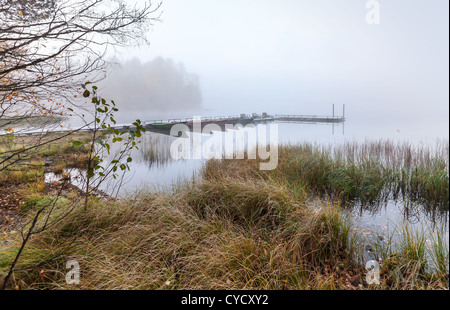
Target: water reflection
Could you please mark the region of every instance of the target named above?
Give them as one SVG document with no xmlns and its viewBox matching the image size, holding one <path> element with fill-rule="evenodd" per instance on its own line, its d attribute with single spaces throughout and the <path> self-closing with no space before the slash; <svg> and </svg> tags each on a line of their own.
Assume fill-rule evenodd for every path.
<svg viewBox="0 0 450 310">
<path fill-rule="evenodd" d="M 360 227 L 364 227 L 366 231 L 373 231 L 378 232 L 378 235 L 383 235 L 387 236 L 388 233 L 406 225 L 419 230 L 423 228 L 433 231 L 438 230 L 446 233 L 448 242 L 449 216 L 448 209 L 436 208 L 416 203 L 406 200 L 389 200 L 382 204 L 380 203 L 365 206 L 358 204 L 354 205 L 351 209 L 356 225 Z"/>
<path fill-rule="evenodd" d="M 132 155 L 137 155 L 137 160 L 145 163 L 147 167 L 151 168 L 155 166 L 157 168 L 163 168 L 170 164 L 174 161 L 171 156 L 170 151 L 170 144 L 177 138 L 166 135 L 151 133 L 147 133 L 142 137 L 138 153 Z"/>
</svg>

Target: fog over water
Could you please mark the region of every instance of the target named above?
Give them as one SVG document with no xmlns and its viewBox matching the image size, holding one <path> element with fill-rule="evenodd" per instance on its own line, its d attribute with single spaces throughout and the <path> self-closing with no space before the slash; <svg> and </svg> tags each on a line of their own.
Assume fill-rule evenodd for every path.
<svg viewBox="0 0 450 310">
<path fill-rule="evenodd" d="M 343 104 L 347 107 L 346 137 L 351 138 L 377 137 L 419 140 L 447 139 L 449 130 L 449 38 L 449 2 L 440 0 L 421 1 L 413 0 L 380 1 L 380 25 L 369 25 L 366 21 L 366 0 L 315 0 L 247 1 L 163 0 L 161 23 L 156 23 L 149 37 L 151 47 L 133 49 L 114 56 L 122 63 L 125 71 L 111 72 L 110 86 L 103 89 L 107 97 L 118 97 L 125 112 L 120 115 L 120 120 L 127 121 L 137 117 L 150 119 L 200 115 L 225 115 L 258 112 L 267 112 L 273 114 L 308 114 L 331 115 L 334 103 L 338 115 Z M 173 68 L 183 68 L 179 73 L 192 78 L 191 89 L 186 92 L 177 92 L 177 97 L 172 93 L 179 87 L 183 88 L 183 83 L 172 83 L 168 77 L 180 80 Z M 153 74 L 157 62 L 163 65 L 158 69 L 161 74 Z M 144 82 L 140 86 L 130 87 L 134 80 Z"/>
<path fill-rule="evenodd" d="M 163 0 L 162 23 L 157 23 L 149 35 L 150 47 L 132 49 L 110 57 L 119 65 L 113 66 L 100 86 L 102 96 L 117 101 L 120 111 L 115 117 L 120 124 L 136 120 L 165 120 L 198 116 L 222 116 L 257 113 L 331 116 L 335 105 L 335 116 L 342 116 L 344 104 L 346 123 L 333 125 L 277 123 L 279 144 L 307 143 L 337 146 L 346 142 L 387 139 L 427 148 L 448 148 L 449 126 L 449 2 L 444 0 L 380 0 L 380 25 L 369 25 L 366 21 L 366 0 L 226 0 Z M 148 132 L 141 138 L 140 150 L 134 150 L 130 171 L 118 193 L 123 194 L 145 188 L 170 188 L 181 180 L 196 179 L 205 163 L 204 159 L 174 161 L 169 151 L 176 137 Z M 353 210 L 355 226 L 361 228 L 361 234 L 376 237 L 386 234 L 397 226 L 407 223 L 417 228 L 442 226 L 448 243 L 448 211 L 436 214 L 425 212 L 422 205 L 408 205 L 406 201 L 388 200 L 383 204 L 369 207 L 355 206 Z M 216 133 L 216 139 L 233 133 Z"/>
</svg>

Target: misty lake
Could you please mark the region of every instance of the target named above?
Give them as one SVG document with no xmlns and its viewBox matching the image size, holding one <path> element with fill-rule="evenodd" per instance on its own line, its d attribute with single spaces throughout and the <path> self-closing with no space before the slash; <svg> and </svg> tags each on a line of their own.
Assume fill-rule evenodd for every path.
<svg viewBox="0 0 450 310">
<path fill-rule="evenodd" d="M 450 149 L 449 144 L 449 1 L 398 0 L 394 1 L 188 1 L 114 0 L 110 1 L 0 0 L 0 290 L 261 290 L 265 291 L 336 290 L 449 290 Z M 189 300 L 186 304 L 215 304 Z M 179 298 L 167 301 L 180 304 Z"/>
<path fill-rule="evenodd" d="M 122 186 L 118 187 L 113 185 L 113 181 L 102 185 L 102 189 L 109 193 L 119 196 L 141 190 L 168 190 L 181 182 L 198 178 L 207 159 L 173 159 L 170 152 L 170 146 L 177 138 L 169 135 L 150 132 L 146 132 L 140 139 L 139 150 L 133 150 L 132 156 L 133 161 L 130 165 L 130 171 L 124 174 Z M 362 237 L 372 239 L 385 238 L 406 224 L 413 228 L 432 231 L 438 227 L 445 233 L 445 239 L 449 240 L 448 231 L 449 217 L 448 208 L 431 207 L 399 199 L 389 199 L 370 205 L 353 204 L 350 208 L 354 229 L 359 231 Z M 404 131 L 397 128 L 382 128 L 375 130 L 347 122 L 343 124 L 311 124 L 289 123 L 274 123 L 278 130 L 278 141 L 280 145 L 293 145 L 307 143 L 318 146 L 331 147 L 349 142 L 358 142 L 384 140 L 390 140 L 403 143 L 407 140 L 410 144 L 432 149 L 441 143 L 446 143 L 448 137 L 436 138 L 421 137 L 413 129 Z M 228 138 L 235 140 L 236 134 L 235 130 L 225 132 L 215 132 L 210 135 L 196 133 L 192 135 L 203 142 L 214 140 L 221 142 Z M 47 180 L 55 180 L 56 176 L 48 173 Z M 223 149 L 218 151 L 217 157 L 222 157 L 224 153 Z M 72 174 L 84 174 L 77 171 L 72 171 Z M 246 149 L 252 149 L 250 145 L 246 145 Z M 113 146 L 112 155 L 116 151 Z M 195 148 L 191 154 L 196 152 Z"/>
</svg>

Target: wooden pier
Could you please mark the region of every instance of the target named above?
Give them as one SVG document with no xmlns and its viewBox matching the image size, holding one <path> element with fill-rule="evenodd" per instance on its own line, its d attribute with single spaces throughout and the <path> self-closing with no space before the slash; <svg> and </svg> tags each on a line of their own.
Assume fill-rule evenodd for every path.
<svg viewBox="0 0 450 310">
<path fill-rule="evenodd" d="M 274 115 L 272 116 L 264 113 L 261 115 L 248 115 L 242 114 L 238 116 L 236 115 L 226 117 L 222 116 L 210 117 L 203 117 L 199 119 L 188 118 L 184 119 L 170 119 L 166 121 L 160 120 L 154 120 L 144 121 L 143 124 L 147 131 L 165 134 L 169 135 L 172 126 L 179 124 L 184 124 L 190 129 L 194 129 L 194 123 L 197 121 L 201 122 L 200 128 L 202 129 L 209 124 L 214 124 L 218 125 L 224 130 L 226 125 L 235 125 L 240 124 L 244 126 L 251 124 L 267 123 L 271 122 L 288 123 L 301 123 L 310 124 L 323 123 L 336 124 L 345 122 L 345 117 L 306 115 Z M 71 129 L 39 130 L 16 130 L 15 136 L 25 136 L 40 135 L 52 132 L 59 133 L 82 132 L 88 132 L 93 130 L 85 126 L 78 128 Z M 135 125 L 129 124 L 118 124 L 113 128 L 120 131 L 133 129 Z M 5 133 L 0 133 L 0 135 L 7 134 Z"/>
<path fill-rule="evenodd" d="M 214 124 L 220 126 L 221 128 L 225 128 L 225 125 L 233 125 L 240 124 L 244 126 L 248 124 L 255 123 L 255 119 L 245 116 L 231 116 L 227 117 L 219 116 L 217 117 L 204 117 L 197 119 L 192 118 L 182 119 L 173 119 L 163 122 L 160 120 L 145 121 L 143 124 L 146 129 L 150 131 L 164 133 L 170 132 L 171 128 L 175 125 L 180 124 L 186 125 L 189 129 L 193 130 L 196 122 L 200 122 L 200 129 L 202 129 L 206 126 L 210 124 Z"/>
<path fill-rule="evenodd" d="M 240 124 L 244 126 L 250 124 L 254 124 L 274 122 L 285 123 L 301 123 L 310 124 L 323 123 L 336 124 L 345 122 L 345 117 L 334 117 L 310 115 L 279 115 L 269 116 L 271 115 L 257 116 L 242 115 L 240 116 L 233 116 L 225 117 L 221 116 L 217 117 L 203 117 L 196 121 L 201 122 L 201 128 L 209 124 L 214 124 L 218 125 L 222 128 L 225 128 L 225 125 L 233 125 Z M 186 119 L 172 119 L 165 122 L 158 120 L 146 121 L 143 123 L 147 130 L 163 133 L 167 133 L 174 125 L 183 124 L 192 129 L 194 126 L 194 119 L 190 118 Z"/>
</svg>

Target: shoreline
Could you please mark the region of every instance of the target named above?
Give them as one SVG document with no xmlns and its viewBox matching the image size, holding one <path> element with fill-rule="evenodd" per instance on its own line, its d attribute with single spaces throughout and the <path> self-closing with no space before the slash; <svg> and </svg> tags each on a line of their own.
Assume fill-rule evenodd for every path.
<svg viewBox="0 0 450 310">
<path fill-rule="evenodd" d="M 271 172 L 260 172 L 257 161 L 209 160 L 203 170 L 201 181 L 178 184 L 173 192 L 142 192 L 116 199 L 89 198 L 88 206 L 84 205 L 85 197 L 78 188 L 69 187 L 60 198 L 55 191 L 61 184 L 43 182 L 45 171 L 61 171 L 70 166 L 70 159 L 81 159 L 85 150 L 59 144 L 56 149 L 46 148 L 45 153 L 29 159 L 34 168 L 20 174 L 14 173 L 6 179 L 19 184 L 20 199 L 25 199 L 18 209 L 23 220 L 32 215 L 35 208 L 47 204 L 56 206 L 55 216 L 66 210 L 72 211 L 61 218 L 56 217 L 54 228 L 30 243 L 30 248 L 18 267 L 25 268 L 32 262 L 39 263 L 42 250 L 50 260 L 41 267 L 45 270 L 56 270 L 63 265 L 60 257 L 74 257 L 89 270 L 87 283 L 77 289 L 122 288 L 169 289 L 359 289 L 448 289 L 448 270 L 445 274 L 445 260 L 448 265 L 448 243 L 440 236 L 430 245 L 426 244 L 424 235 L 416 234 L 405 226 L 407 239 L 399 239 L 399 247 L 392 247 L 389 235 L 370 245 L 370 253 L 382 261 L 380 286 L 366 285 L 364 268 L 368 246 L 367 241 L 360 240 L 360 232 L 354 231 L 342 203 L 353 200 L 369 202 L 379 198 L 387 188 L 400 188 L 408 199 L 425 198 L 432 203 L 448 194 L 448 188 L 435 182 L 432 187 L 426 187 L 425 179 L 441 175 L 442 163 L 420 157 L 411 157 L 410 161 L 426 167 L 422 176 L 411 170 L 413 178 L 395 179 L 395 171 L 405 163 L 392 160 L 408 153 L 407 149 L 382 149 L 391 160 L 391 168 L 382 174 L 376 164 L 362 159 L 358 165 L 344 160 L 344 155 L 333 158 L 307 145 L 281 146 L 279 169 Z M 23 289 L 51 288 L 74 289 L 64 284 L 64 279 L 54 275 L 42 282 L 37 269 L 15 274 L 26 284 Z M 0 274 L 11 259 L 10 250 L 18 241 L 18 235 L 6 232 L 1 241 L 3 249 L 0 253 Z M 121 278 L 123 283 L 102 283 L 105 276 Z M 129 265 L 124 258 L 135 254 L 133 260 L 141 262 L 136 266 Z M 373 156 L 378 155 L 380 148 L 373 146 Z M 439 181 L 448 183 L 448 172 Z M 46 167 L 44 158 L 54 158 Z M 114 270 L 108 270 L 104 264 L 113 264 Z M 142 273 L 138 283 L 134 276 Z M 62 245 L 73 242 L 68 249 Z M 50 258 L 61 251 L 61 256 Z M 54 248 L 45 245 L 60 244 Z M 64 166 L 56 167 L 64 161 Z"/>
</svg>

